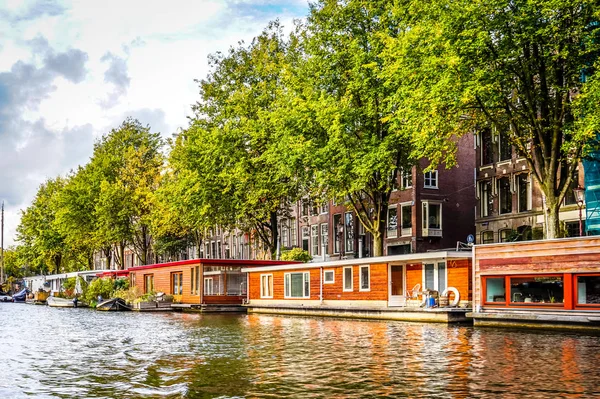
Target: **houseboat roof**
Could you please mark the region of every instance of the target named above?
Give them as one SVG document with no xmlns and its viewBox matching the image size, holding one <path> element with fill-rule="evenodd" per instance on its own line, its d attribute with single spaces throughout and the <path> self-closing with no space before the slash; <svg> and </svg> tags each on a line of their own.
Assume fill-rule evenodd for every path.
<svg viewBox="0 0 600 399">
<path fill-rule="evenodd" d="M 165 267 L 180 266 L 199 264 L 234 266 L 246 266 L 252 268 L 263 266 L 269 266 L 292 265 L 298 264 L 301 262 L 289 261 L 256 260 L 223 259 L 216 259 L 201 258 L 197 259 L 191 259 L 187 260 L 163 263 L 149 265 L 145 265 L 128 268 L 127 272 L 159 268 Z"/>
<path fill-rule="evenodd" d="M 111 270 L 86 270 L 84 271 L 80 271 L 65 273 L 54 274 L 48 275 L 41 275 L 29 276 L 22 278 L 25 280 L 41 280 L 46 281 L 50 280 L 63 279 L 79 276 L 85 276 L 96 275 L 108 272 L 111 272 Z"/>
<path fill-rule="evenodd" d="M 302 269 L 321 268 L 357 265 L 365 264 L 388 263 L 397 263 L 416 262 L 430 260 L 453 259 L 472 259 L 472 252 L 442 251 L 435 252 L 417 253 L 364 258 L 356 258 L 321 262 L 288 264 L 280 266 L 278 265 L 263 267 L 243 268 L 241 272 L 255 272 L 266 271 L 289 270 Z"/>
</svg>

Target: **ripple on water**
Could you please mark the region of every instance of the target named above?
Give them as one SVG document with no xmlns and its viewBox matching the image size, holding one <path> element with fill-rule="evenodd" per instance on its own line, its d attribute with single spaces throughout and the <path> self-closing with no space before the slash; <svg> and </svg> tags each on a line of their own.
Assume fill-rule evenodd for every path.
<svg viewBox="0 0 600 399">
<path fill-rule="evenodd" d="M 528 397 L 590 397 L 600 394 L 600 340 L 595 336 L 508 330 L 478 329 L 432 324 L 259 316 L 115 313 L 96 312 L 89 309 L 64 309 L 0 303 L 0 317 L 3 327 L 0 331 L 0 398 L 42 397 L 55 398 L 88 397 L 126 398 L 193 398 L 197 397 L 302 398 L 424 397 L 441 398 Z"/>
</svg>

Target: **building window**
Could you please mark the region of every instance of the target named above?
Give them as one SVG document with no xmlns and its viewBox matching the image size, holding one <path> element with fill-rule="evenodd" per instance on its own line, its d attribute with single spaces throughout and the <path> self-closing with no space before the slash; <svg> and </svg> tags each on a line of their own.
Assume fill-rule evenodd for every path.
<svg viewBox="0 0 600 399">
<path fill-rule="evenodd" d="M 290 226 L 291 246 L 295 247 L 296 246 L 298 245 L 298 240 L 297 231 L 296 220 L 297 219 L 294 218 L 290 219 L 289 218 Z"/>
<path fill-rule="evenodd" d="M 579 221 L 571 221 L 569 222 L 565 222 L 565 228 L 567 237 L 580 237 Z M 582 231 L 585 236 L 585 220 L 582 220 Z"/>
<path fill-rule="evenodd" d="M 479 200 L 480 212 L 480 217 L 485 217 L 490 216 L 491 212 L 493 208 L 493 201 L 491 193 L 492 189 L 492 184 L 491 180 L 488 180 L 479 182 L 480 196 Z"/>
<path fill-rule="evenodd" d="M 441 293 L 445 290 L 447 278 L 446 273 L 446 262 L 438 262 L 436 263 L 425 263 L 423 266 L 423 273 L 424 289 L 435 290 Z"/>
<path fill-rule="evenodd" d="M 577 205 L 577 201 L 574 190 L 578 187 L 577 175 L 578 176 L 577 172 L 574 173 L 576 173 L 575 178 L 573 178 L 564 198 L 563 203 L 565 206 L 568 205 Z"/>
<path fill-rule="evenodd" d="M 145 293 L 149 293 L 154 291 L 154 275 L 152 274 L 148 274 L 144 275 L 144 291 Z"/>
<path fill-rule="evenodd" d="M 481 234 L 481 242 L 482 244 L 493 243 L 494 241 L 494 235 L 493 231 L 483 231 Z"/>
<path fill-rule="evenodd" d="M 512 146 L 510 142 L 510 137 L 508 132 L 502 131 L 499 137 L 499 161 L 510 160 L 512 157 Z"/>
<path fill-rule="evenodd" d="M 271 274 L 263 274 L 259 277 L 261 277 L 260 290 L 261 295 L 260 293 L 261 298 L 272 298 L 273 296 L 273 275 Z"/>
<path fill-rule="evenodd" d="M 343 225 L 341 224 L 342 216 L 341 214 L 335 214 L 333 218 L 334 234 L 335 238 L 334 239 L 334 254 L 339 254 L 340 252 L 340 248 L 341 244 L 342 234 L 339 229 L 343 229 Z"/>
<path fill-rule="evenodd" d="M 325 202 L 321 204 L 319 208 L 319 214 L 327 214 L 329 211 L 329 203 L 327 202 Z"/>
<path fill-rule="evenodd" d="M 343 270 L 343 291 L 353 291 L 353 267 L 349 266 L 351 267 L 344 267 Z"/>
<path fill-rule="evenodd" d="M 407 170 L 409 171 L 402 171 L 402 175 L 401 173 L 402 179 L 402 187 L 403 189 L 407 189 L 412 188 L 412 170 Z"/>
<path fill-rule="evenodd" d="M 309 250 L 310 231 L 308 226 L 303 226 L 302 229 L 302 249 L 308 252 Z"/>
<path fill-rule="evenodd" d="M 424 176 L 424 187 L 427 188 L 438 188 L 438 174 L 437 170 L 433 170 L 435 171 L 430 171 L 425 173 Z"/>
<path fill-rule="evenodd" d="M 387 237 L 390 238 L 395 238 L 397 237 L 398 229 L 398 223 L 397 208 L 396 206 L 392 206 L 388 208 L 387 223 Z"/>
<path fill-rule="evenodd" d="M 500 242 L 510 242 L 515 241 L 514 236 L 514 230 L 510 229 L 504 229 L 499 231 Z"/>
<path fill-rule="evenodd" d="M 217 241 L 217 253 L 216 258 L 220 258 L 219 259 L 223 257 L 222 250 L 222 246 L 221 241 Z"/>
<path fill-rule="evenodd" d="M 510 302 L 519 304 L 536 303 L 551 303 L 563 304 L 564 291 L 563 276 L 537 276 L 535 277 L 510 277 Z"/>
<path fill-rule="evenodd" d="M 503 177 L 498 180 L 499 204 L 499 208 L 500 214 L 506 214 L 512 212 L 512 197 L 511 186 L 509 177 Z"/>
<path fill-rule="evenodd" d="M 528 174 L 520 174 L 516 176 L 518 189 L 518 212 L 525 212 L 531 209 L 530 179 Z"/>
<path fill-rule="evenodd" d="M 412 205 L 408 204 L 406 205 L 402 205 L 401 207 L 401 211 L 402 235 L 404 236 L 408 235 L 412 235 Z"/>
<path fill-rule="evenodd" d="M 308 200 L 307 199 L 303 199 L 302 201 L 301 199 L 301 215 L 304 216 L 308 216 L 309 214 L 310 204 Z"/>
<path fill-rule="evenodd" d="M 319 254 L 319 225 L 312 225 L 311 228 L 311 248 L 312 250 L 311 255 L 316 256 Z"/>
<path fill-rule="evenodd" d="M 285 298 L 310 298 L 310 272 L 300 272 L 298 273 L 285 273 L 284 278 L 284 282 Z"/>
<path fill-rule="evenodd" d="M 494 147 L 492 130 L 488 128 L 481 131 L 480 135 L 481 139 L 481 155 L 482 165 L 485 165 L 494 163 Z"/>
<path fill-rule="evenodd" d="M 328 241 L 329 236 L 328 235 L 328 224 L 323 222 L 320 226 L 321 242 L 321 246 L 323 254 L 323 256 L 327 253 Z"/>
<path fill-rule="evenodd" d="M 352 212 L 347 212 L 345 215 L 345 228 L 344 230 L 346 239 L 345 246 L 345 253 L 352 253 L 354 250 L 354 223 L 353 216 Z"/>
<path fill-rule="evenodd" d="M 600 275 L 596 275 L 582 276 L 580 275 L 576 277 L 576 284 L 577 305 L 593 305 L 600 306 Z"/>
<path fill-rule="evenodd" d="M 283 248 L 288 248 L 289 246 L 289 229 L 287 225 L 288 221 L 287 219 L 282 219 L 280 223 L 281 227 L 281 244 Z"/>
<path fill-rule="evenodd" d="M 485 301 L 488 302 L 506 302 L 506 294 L 505 277 L 485 277 L 485 288 L 486 292 Z"/>
<path fill-rule="evenodd" d="M 424 200 L 423 205 L 423 226 L 428 229 L 441 229 L 442 224 L 441 223 L 442 214 L 441 211 L 441 204 L 433 203 Z"/>
<path fill-rule="evenodd" d="M 359 290 L 362 291 L 370 291 L 370 268 L 369 264 L 364 266 L 360 266 L 359 271 Z"/>
<path fill-rule="evenodd" d="M 173 295 L 182 295 L 183 293 L 183 273 L 181 272 L 171 273 L 171 286 L 172 290 L 171 291 Z"/>
<path fill-rule="evenodd" d="M 324 270 L 324 284 L 333 284 L 335 281 L 335 274 L 334 270 Z"/>
</svg>

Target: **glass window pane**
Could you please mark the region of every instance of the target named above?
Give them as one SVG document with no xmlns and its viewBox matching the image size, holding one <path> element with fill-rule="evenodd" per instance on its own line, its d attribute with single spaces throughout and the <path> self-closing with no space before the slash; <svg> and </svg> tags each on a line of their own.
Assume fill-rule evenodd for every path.
<svg viewBox="0 0 600 399">
<path fill-rule="evenodd" d="M 302 297 L 303 295 L 303 273 L 293 273 L 291 274 L 290 275 L 290 287 L 291 297 Z"/>
<path fill-rule="evenodd" d="M 486 280 L 486 302 L 506 302 L 505 283 L 505 277 L 493 278 L 489 278 L 489 276 Z"/>
<path fill-rule="evenodd" d="M 439 204 L 435 204 L 429 203 L 429 223 L 428 227 L 434 229 L 439 229 L 441 225 L 441 219 L 440 221 L 441 211 L 441 205 Z"/>
<path fill-rule="evenodd" d="M 310 297 L 310 273 L 306 272 L 305 274 L 304 272 L 304 297 Z"/>
<path fill-rule="evenodd" d="M 446 263 L 444 262 L 438 262 L 438 290 L 441 294 L 446 288 Z"/>
<path fill-rule="evenodd" d="M 600 304 L 600 276 L 577 276 L 577 304 Z"/>
<path fill-rule="evenodd" d="M 284 283 L 285 289 L 285 296 L 288 297 L 290 296 L 290 276 L 289 274 L 285 274 L 285 285 Z"/>
<path fill-rule="evenodd" d="M 361 289 L 369 289 L 369 267 L 361 267 Z"/>
<path fill-rule="evenodd" d="M 425 289 L 429 289 L 433 290 L 435 288 L 434 285 L 434 264 L 426 264 L 424 265 L 425 271 Z"/>
<path fill-rule="evenodd" d="M 344 289 L 351 289 L 352 287 L 352 269 L 350 268 L 345 268 L 344 271 Z"/>
<path fill-rule="evenodd" d="M 402 209 L 402 228 L 408 228 L 412 227 L 412 207 L 410 206 L 403 206 Z"/>
<path fill-rule="evenodd" d="M 511 303 L 562 303 L 564 294 L 563 281 L 561 276 L 543 276 L 539 277 L 510 277 L 511 289 Z"/>
</svg>

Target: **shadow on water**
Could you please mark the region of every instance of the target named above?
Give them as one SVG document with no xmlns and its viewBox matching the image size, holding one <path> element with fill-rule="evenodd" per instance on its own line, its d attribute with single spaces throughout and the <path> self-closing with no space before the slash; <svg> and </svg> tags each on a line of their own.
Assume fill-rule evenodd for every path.
<svg viewBox="0 0 600 399">
<path fill-rule="evenodd" d="M 282 398 L 348 398 L 381 397 L 433 398 L 542 397 L 586 398 L 600 395 L 600 342 L 598 335 L 540 331 L 526 331 L 431 324 L 269 316 L 263 315 L 230 315 L 105 313 L 84 309 L 56 309 L 36 306 L 0 304 L 0 344 L 0 398 L 42 397 L 55 398 L 88 397 L 126 398 Z"/>
</svg>

